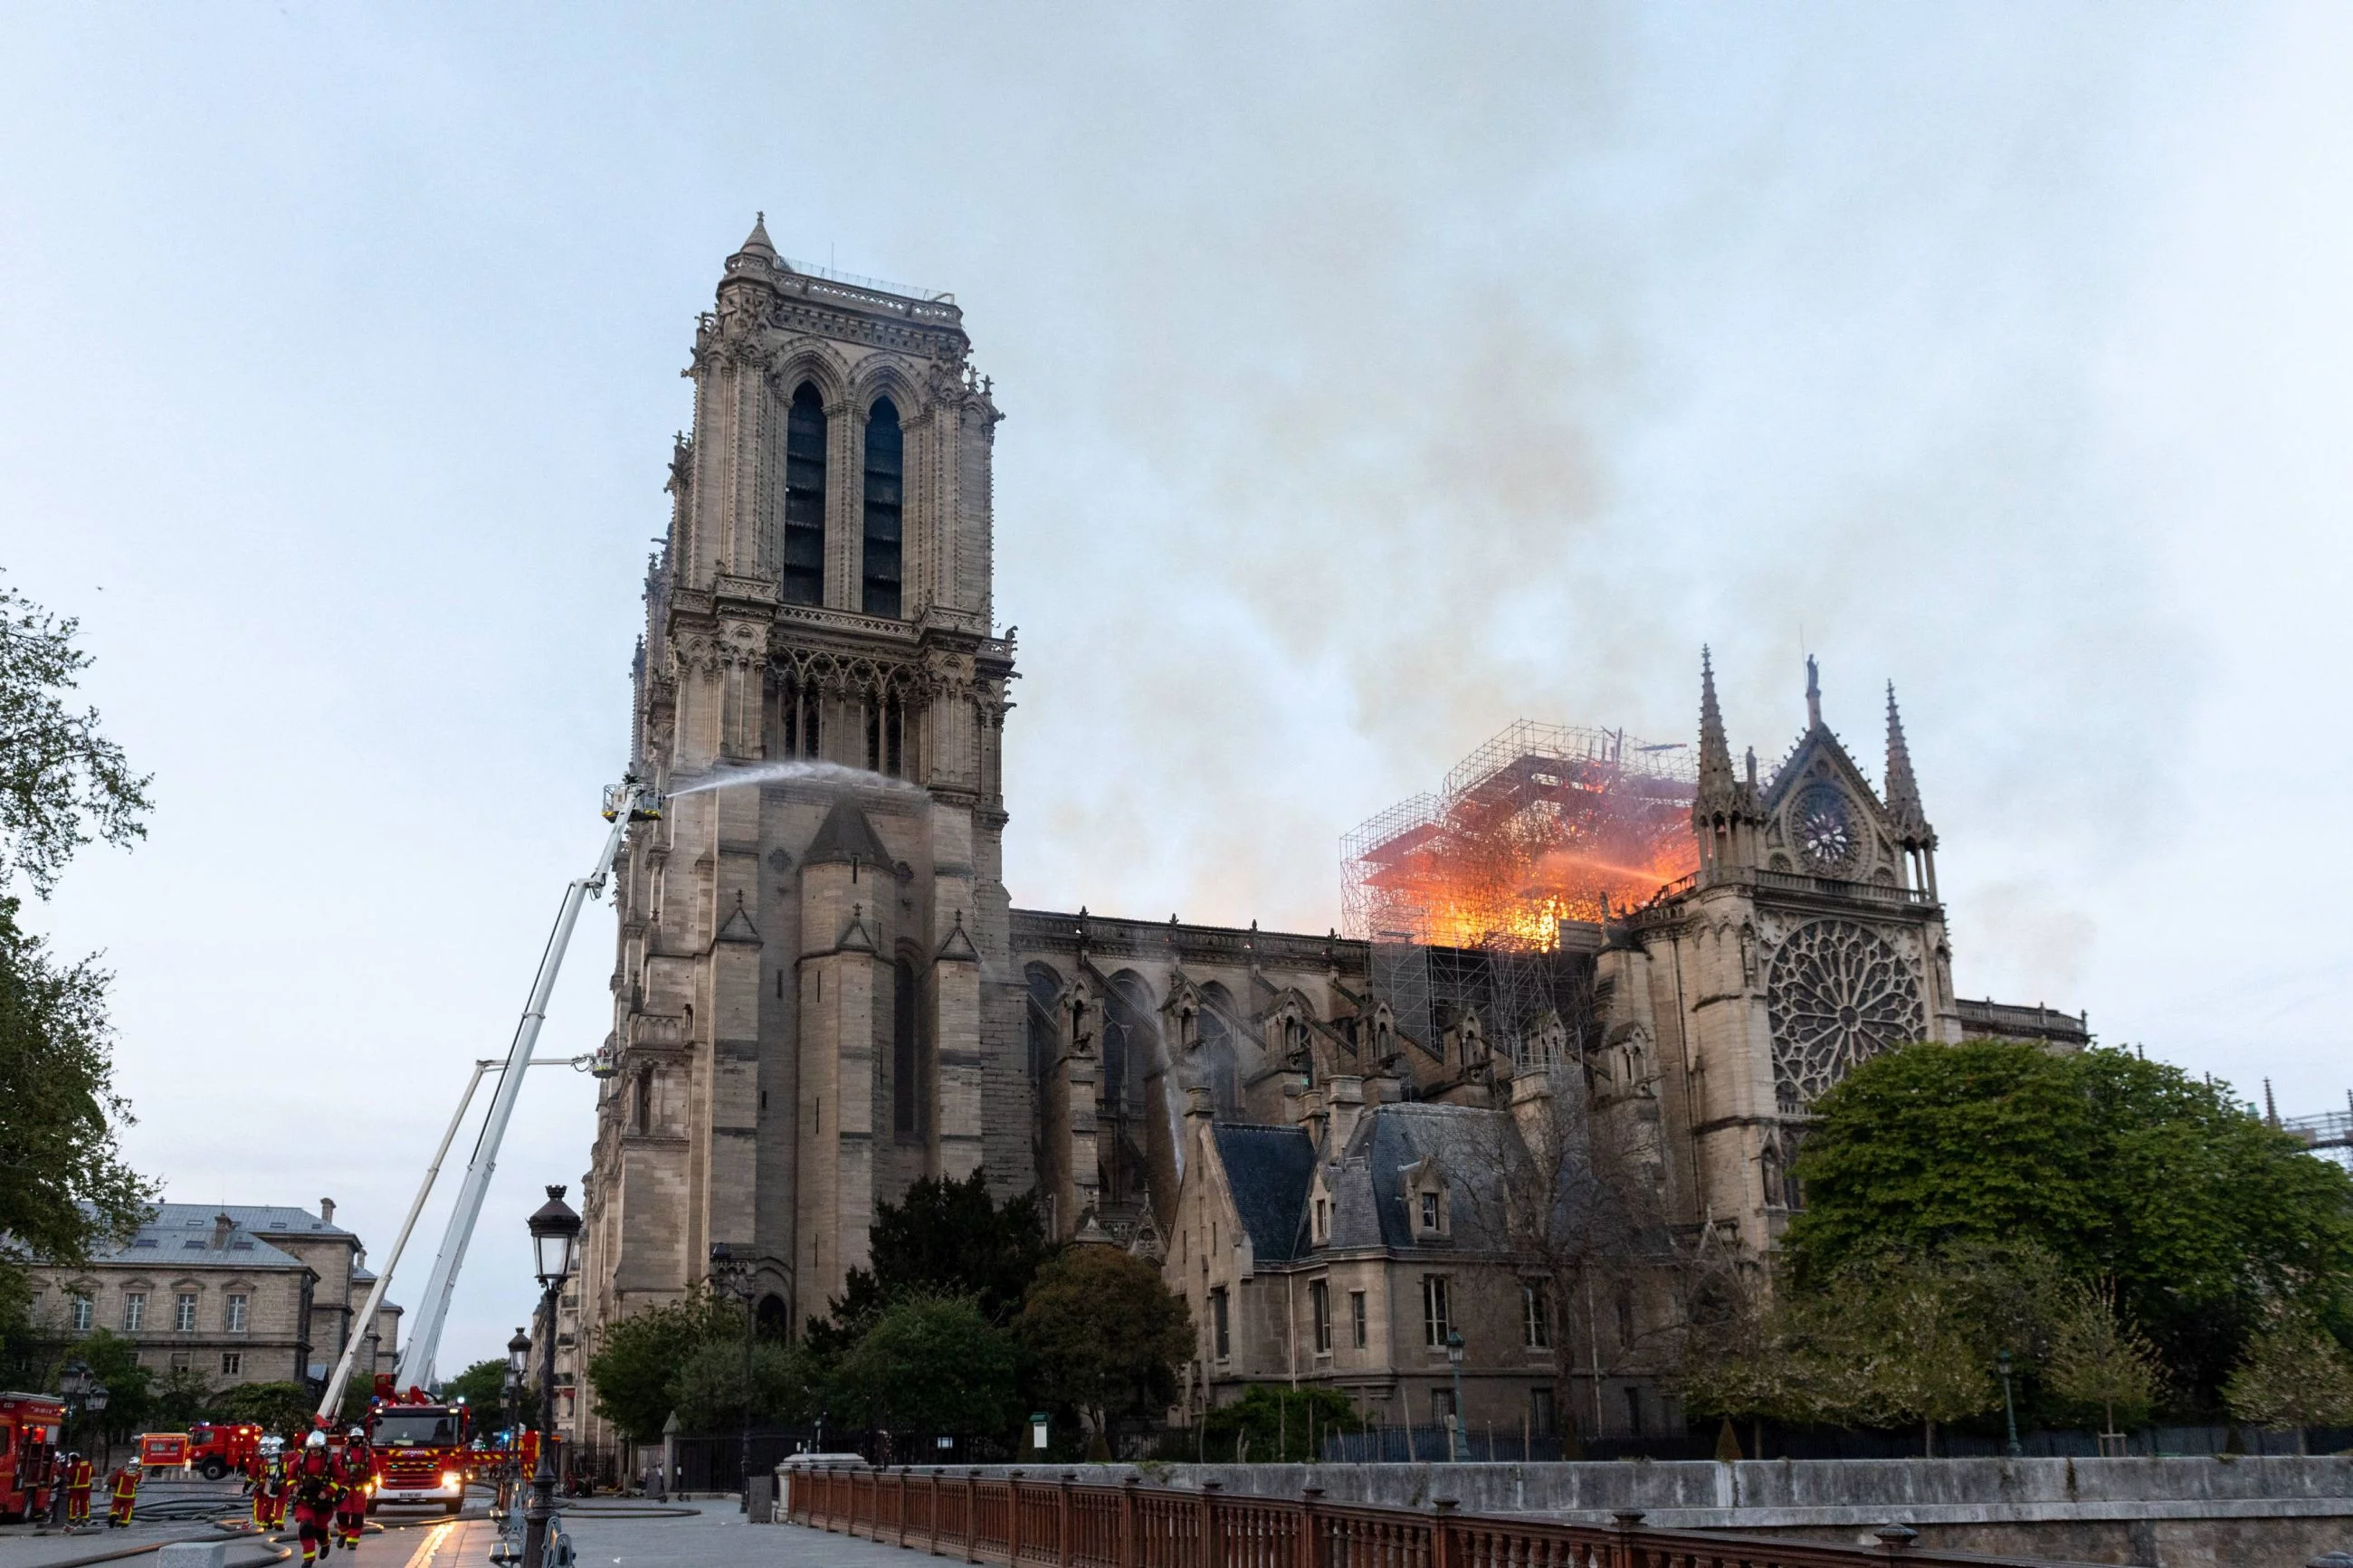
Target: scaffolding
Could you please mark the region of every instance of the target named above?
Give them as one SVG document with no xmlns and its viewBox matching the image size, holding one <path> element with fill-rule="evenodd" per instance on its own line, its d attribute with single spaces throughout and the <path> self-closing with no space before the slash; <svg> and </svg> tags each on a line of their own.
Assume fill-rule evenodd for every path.
<svg viewBox="0 0 2353 1568">
<path fill-rule="evenodd" d="M 1435 1056 L 1445 1035 L 1474 1013 L 1490 1048 L 1525 1066 L 1580 1053 L 1590 1045 L 1599 925 L 1694 868 L 1696 850 L 1688 824 L 1697 770 L 1689 746 L 1648 744 L 1625 733 L 1521 721 L 1506 728 L 1448 773 L 1442 792 L 1413 795 L 1361 824 L 1342 839 L 1344 917 L 1350 933 L 1370 943 L 1369 981 L 1376 997 L 1388 1004 L 1399 1032 Z"/>
<path fill-rule="evenodd" d="M 1688 826 L 1696 773 L 1689 747 L 1649 745 L 1624 733 L 1519 721 L 1450 771 L 1441 793 L 1418 795 L 1368 819 L 1342 839 L 1344 914 L 1350 934 L 1367 940 L 1395 932 L 1425 945 L 1475 947 L 1497 942 L 1553 948 L 1562 921 L 1597 922 L 1645 899 L 1695 868 L 1696 851 Z"/>
</svg>

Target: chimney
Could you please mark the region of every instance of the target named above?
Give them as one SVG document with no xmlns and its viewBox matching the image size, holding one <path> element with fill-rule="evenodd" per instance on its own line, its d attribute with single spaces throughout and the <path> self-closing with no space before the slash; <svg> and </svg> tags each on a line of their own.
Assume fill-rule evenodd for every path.
<svg viewBox="0 0 2353 1568">
<path fill-rule="evenodd" d="M 1344 1154 L 1362 1118 L 1366 1100 L 1364 1078 L 1351 1075 L 1334 1075 L 1326 1079 L 1326 1091 L 1330 1120 L 1326 1159 L 1338 1159 Z"/>
<path fill-rule="evenodd" d="M 212 1250 L 222 1250 L 226 1248 L 236 1227 L 233 1219 L 225 1211 L 216 1215 L 210 1246 Z"/>
<path fill-rule="evenodd" d="M 322 1197 L 320 1201 L 320 1208 L 321 1217 L 323 1223 L 331 1226 L 334 1224 L 335 1202 L 330 1197 Z"/>
</svg>

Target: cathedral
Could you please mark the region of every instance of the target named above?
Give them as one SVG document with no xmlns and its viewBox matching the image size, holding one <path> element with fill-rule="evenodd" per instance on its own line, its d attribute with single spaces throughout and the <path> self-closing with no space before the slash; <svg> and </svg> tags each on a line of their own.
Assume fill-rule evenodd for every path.
<svg viewBox="0 0 2353 1568">
<path fill-rule="evenodd" d="M 1736 761 L 1705 666 L 1691 763 L 1635 779 L 1677 871 L 1630 895 L 1545 908 L 1534 936 L 1479 944 L 1352 917 L 1352 934 L 1297 934 L 1015 908 L 1002 876 L 1002 761 L 1018 649 L 992 615 L 994 388 L 975 372 L 959 306 L 794 266 L 758 225 L 724 268 L 692 345 L 693 421 L 670 462 L 669 534 L 647 577 L 647 626 L 633 671 L 632 768 L 669 798 L 663 817 L 633 827 L 616 873 L 615 1014 L 584 1196 L 585 1250 L 572 1337 L 590 1352 L 605 1324 L 679 1295 L 710 1273 L 713 1247 L 751 1264 L 763 1326 L 789 1331 L 826 1308 L 866 1255 L 874 1212 L 923 1175 L 986 1177 L 1003 1194 L 1037 1190 L 1057 1235 L 1152 1256 L 1192 1307 L 1200 1352 L 1184 1376 L 1188 1413 L 1267 1376 L 1326 1380 L 1401 1426 L 1484 1415 L 1520 1431 L 1642 1432 L 1674 1416 L 1633 1363 L 1640 1304 L 1586 1314 L 1574 1407 L 1554 1407 L 1556 1333 L 1535 1284 L 1498 1296 L 1457 1260 L 1477 1247 L 1462 1136 L 1521 1125 L 1566 1062 L 1641 1130 L 1648 1177 L 1677 1233 L 1762 1255 L 1801 1197 L 1788 1172 L 1811 1100 L 1859 1059 L 1905 1040 L 1997 1037 L 2084 1044 L 2080 1018 L 1956 994 L 1929 825 L 1891 691 L 1878 785 L 1826 723 L 1810 660 L 1804 729 L 1769 776 Z M 1464 787 L 1525 820 L 1557 821 L 1597 767 L 1631 778 L 1622 754 L 1572 751 L 1534 736 Z M 1464 1410 L 1453 1409 L 1445 1349 L 1456 1331 L 1471 1339 Z M 585 1391 L 561 1412 L 592 1447 L 610 1447 Z M 1400 857 L 1430 840 L 1427 824 L 1383 841 Z"/>
</svg>

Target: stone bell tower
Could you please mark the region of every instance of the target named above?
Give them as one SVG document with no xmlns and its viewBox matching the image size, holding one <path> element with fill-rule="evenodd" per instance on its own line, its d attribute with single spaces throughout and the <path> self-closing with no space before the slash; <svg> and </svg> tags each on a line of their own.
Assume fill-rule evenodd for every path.
<svg viewBox="0 0 2353 1568">
<path fill-rule="evenodd" d="M 690 367 L 695 415 L 670 463 L 671 525 L 647 579 L 647 630 L 635 665 L 634 767 L 670 798 L 664 820 L 636 828 L 616 878 L 619 933 L 614 1032 L 586 1197 L 583 1321 L 587 1332 L 705 1278 L 713 1243 L 754 1263 L 763 1319 L 793 1327 L 825 1310 L 849 1268 L 865 1261 L 873 1210 L 924 1174 L 961 1176 L 982 1165 L 1009 1191 L 1031 1181 L 1018 986 L 1008 986 L 1008 902 L 1001 878 L 1001 742 L 1014 647 L 992 627 L 991 456 L 997 411 L 953 300 L 831 279 L 780 258 L 761 223 L 723 266 L 713 310 L 699 319 Z"/>
</svg>

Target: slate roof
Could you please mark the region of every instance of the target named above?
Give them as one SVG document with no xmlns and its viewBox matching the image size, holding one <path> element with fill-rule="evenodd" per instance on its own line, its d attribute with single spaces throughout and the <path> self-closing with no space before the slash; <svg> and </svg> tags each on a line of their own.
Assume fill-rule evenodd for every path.
<svg viewBox="0 0 2353 1568">
<path fill-rule="evenodd" d="M 279 1205 L 212 1205 L 167 1204 L 159 1205 L 159 1217 L 164 1210 L 201 1212 L 202 1222 L 209 1226 L 215 1214 L 226 1213 L 237 1223 L 259 1233 L 286 1231 L 329 1237 L 351 1237 L 353 1233 L 322 1219 L 318 1215 L 302 1208 Z"/>
<path fill-rule="evenodd" d="M 1249 1235 L 1257 1261 L 1288 1262 L 1304 1251 L 1303 1219 L 1315 1163 L 1315 1149 L 1303 1128 L 1214 1122 L 1211 1130 L 1239 1216 Z"/>
<path fill-rule="evenodd" d="M 888 868 L 895 864 L 861 808 L 846 794 L 837 799 L 803 857 L 803 865 L 857 862 Z"/>
<path fill-rule="evenodd" d="M 1507 1113 L 1495 1110 L 1429 1102 L 1402 1102 L 1380 1105 L 1367 1112 L 1352 1144 L 1366 1170 L 1377 1243 L 1397 1248 L 1417 1247 L 1405 1202 L 1401 1170 L 1435 1154 L 1451 1187 L 1460 1195 L 1468 1184 L 1484 1183 L 1495 1192 L 1461 1196 L 1451 1204 L 1454 1245 L 1477 1245 L 1482 1209 L 1494 1208 L 1500 1198 L 1500 1172 L 1494 1168 L 1503 1152 L 1503 1141 L 1516 1136 Z"/>
<path fill-rule="evenodd" d="M 281 1216 L 280 1224 L 290 1230 L 297 1218 L 328 1236 L 348 1235 L 301 1209 L 163 1204 L 121 1247 L 91 1253 L 93 1264 L 139 1266 L 174 1272 L 200 1268 L 228 1268 L 245 1271 L 307 1268 L 300 1259 L 263 1238 L 242 1216 Z M 216 1247 L 216 1216 L 226 1212 L 234 1223 L 220 1247 Z"/>
</svg>

